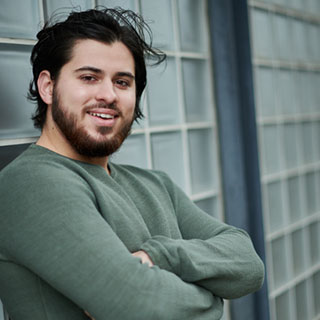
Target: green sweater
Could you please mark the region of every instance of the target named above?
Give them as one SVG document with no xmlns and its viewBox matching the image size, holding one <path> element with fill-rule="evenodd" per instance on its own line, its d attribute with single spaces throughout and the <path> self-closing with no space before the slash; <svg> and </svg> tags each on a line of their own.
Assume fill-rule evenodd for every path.
<svg viewBox="0 0 320 320">
<path fill-rule="evenodd" d="M 221 319 L 223 304 L 222 298 L 231 299 L 251 293 L 261 286 L 264 274 L 263 264 L 257 255 L 247 234 L 243 231 L 218 221 L 202 211 L 163 173 L 110 163 L 110 177 L 102 167 L 69 159 L 36 145 L 31 145 L 29 149 L 0 172 L 0 297 L 13 320 L 71 320 L 88 319 L 82 310 L 86 310 L 97 320 L 170 319 L 174 320 Z M 141 249 L 148 253 L 155 265 L 151 267 L 130 254 Z"/>
</svg>

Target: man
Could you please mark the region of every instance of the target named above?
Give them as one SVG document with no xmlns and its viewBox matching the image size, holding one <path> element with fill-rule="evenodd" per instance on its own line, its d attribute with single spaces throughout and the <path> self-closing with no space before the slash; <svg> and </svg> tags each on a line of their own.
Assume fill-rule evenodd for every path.
<svg viewBox="0 0 320 320">
<path fill-rule="evenodd" d="M 39 103 L 34 119 L 36 126 L 41 128 L 41 135 L 38 141 L 2 171 L 0 178 L 1 214 L 0 237 L 0 297 L 13 320 L 66 320 L 95 318 L 96 320 L 155 319 L 176 320 L 221 319 L 224 299 L 236 298 L 258 290 L 263 281 L 264 267 L 245 232 L 214 219 L 199 209 L 187 197 L 164 173 L 111 163 L 109 158 L 120 146 L 129 133 L 133 121 L 141 117 L 139 101 L 146 84 L 145 55 L 160 62 L 164 59 L 163 55 L 146 43 L 143 32 L 148 30 L 142 19 L 130 11 L 103 9 L 70 14 L 66 21 L 43 27 L 31 56 L 34 78 L 30 88 L 30 96 Z"/>
</svg>

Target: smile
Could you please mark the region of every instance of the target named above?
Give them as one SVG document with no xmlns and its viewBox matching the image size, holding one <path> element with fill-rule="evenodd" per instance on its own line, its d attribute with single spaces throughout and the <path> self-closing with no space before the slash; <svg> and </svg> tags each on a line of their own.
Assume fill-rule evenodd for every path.
<svg viewBox="0 0 320 320">
<path fill-rule="evenodd" d="M 102 118 L 103 119 L 114 119 L 115 117 L 115 116 L 108 114 L 101 113 L 97 113 L 89 112 L 89 114 L 93 116 Z"/>
</svg>

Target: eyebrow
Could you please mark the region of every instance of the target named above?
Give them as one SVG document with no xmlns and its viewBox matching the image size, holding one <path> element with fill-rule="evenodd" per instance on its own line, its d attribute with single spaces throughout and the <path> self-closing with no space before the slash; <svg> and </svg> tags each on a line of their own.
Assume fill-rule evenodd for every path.
<svg viewBox="0 0 320 320">
<path fill-rule="evenodd" d="M 104 72 L 104 71 L 98 68 L 91 66 L 84 66 L 79 68 L 74 71 L 76 73 L 85 71 L 89 71 L 98 74 L 103 74 Z M 116 75 L 122 77 L 128 77 L 134 80 L 135 78 L 135 77 L 131 72 L 127 72 L 121 71 L 122 72 L 117 72 Z"/>
</svg>

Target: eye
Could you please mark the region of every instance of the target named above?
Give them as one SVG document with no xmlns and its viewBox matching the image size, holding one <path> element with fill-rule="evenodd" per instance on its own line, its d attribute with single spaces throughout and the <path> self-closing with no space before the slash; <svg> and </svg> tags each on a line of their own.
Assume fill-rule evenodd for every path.
<svg viewBox="0 0 320 320">
<path fill-rule="evenodd" d="M 130 85 L 129 81 L 127 81 L 122 79 L 118 79 L 115 81 L 116 85 L 117 85 L 122 88 L 126 88 L 130 86 Z"/>
<path fill-rule="evenodd" d="M 94 76 L 90 75 L 83 75 L 79 78 L 83 81 L 86 82 L 90 82 L 90 83 L 95 81 L 98 79 Z"/>
</svg>

